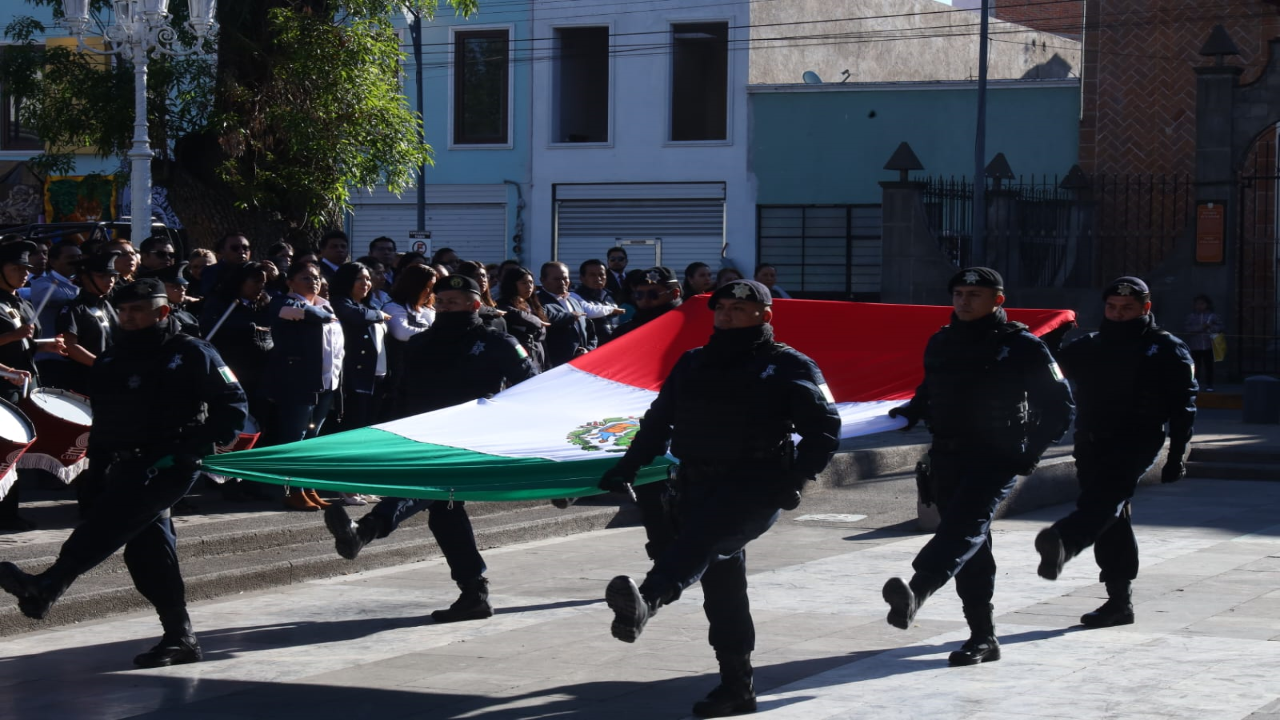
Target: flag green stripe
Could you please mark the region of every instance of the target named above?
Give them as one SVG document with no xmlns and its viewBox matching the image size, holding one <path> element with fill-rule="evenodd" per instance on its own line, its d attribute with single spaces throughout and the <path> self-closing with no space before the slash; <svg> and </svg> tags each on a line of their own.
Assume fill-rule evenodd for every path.
<svg viewBox="0 0 1280 720">
<path fill-rule="evenodd" d="M 620 453 L 592 460 L 557 462 L 536 458 L 503 456 L 415 441 L 375 428 L 366 428 L 289 444 L 207 457 L 203 463 L 209 472 L 267 483 L 342 492 L 373 494 L 392 497 L 489 501 L 516 501 L 588 496 L 602 493 L 596 486 L 602 474 L 622 457 Z M 639 473 L 638 485 L 665 478 L 669 460 L 662 458 Z"/>
</svg>

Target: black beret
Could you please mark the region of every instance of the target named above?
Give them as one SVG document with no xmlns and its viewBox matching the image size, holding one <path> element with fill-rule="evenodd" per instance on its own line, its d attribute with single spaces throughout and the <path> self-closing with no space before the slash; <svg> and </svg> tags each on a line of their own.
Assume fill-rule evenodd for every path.
<svg viewBox="0 0 1280 720">
<path fill-rule="evenodd" d="M 632 282 L 635 285 L 648 284 L 667 284 L 678 285 L 679 281 L 675 273 L 669 268 L 662 266 L 655 266 L 642 271 L 642 275 L 637 275 Z"/>
<path fill-rule="evenodd" d="M 143 278 L 118 288 L 112 295 L 112 302 L 116 305 L 159 298 L 168 298 L 163 282 L 156 278 Z"/>
<path fill-rule="evenodd" d="M 481 292 L 479 285 L 473 279 L 460 275 L 455 274 L 449 276 L 438 282 L 435 286 L 436 293 L 443 291 L 464 291 L 479 296 Z"/>
<path fill-rule="evenodd" d="M 953 275 L 948 284 L 948 290 L 950 291 L 959 286 L 986 287 L 998 290 L 1004 290 L 1003 280 L 1000 274 L 991 268 L 981 267 L 968 267 Z"/>
<path fill-rule="evenodd" d="M 80 272 L 95 272 L 115 275 L 119 274 L 114 265 L 115 259 L 121 255 L 120 251 L 114 250 L 84 255 L 72 262 Z"/>
<path fill-rule="evenodd" d="M 719 299 L 737 299 L 760 303 L 768 306 L 772 304 L 772 297 L 768 288 L 758 281 L 739 279 L 725 284 L 712 293 L 708 301 L 708 306 L 714 310 Z"/>
<path fill-rule="evenodd" d="M 1103 294 L 1104 301 L 1111 296 L 1127 296 L 1136 297 L 1144 302 L 1149 298 L 1150 292 L 1146 283 L 1139 278 L 1131 276 L 1125 276 L 1116 279 L 1105 288 Z"/>
<path fill-rule="evenodd" d="M 9 241 L 0 246 L 0 265 L 10 263 L 19 265 L 30 268 L 29 254 L 37 250 L 37 245 L 33 242 L 25 240 Z"/>
<path fill-rule="evenodd" d="M 139 273 L 139 278 L 155 278 L 160 280 L 165 283 L 180 285 L 185 286 L 190 284 L 182 272 L 190 263 L 183 261 L 167 267 L 154 270 L 146 270 Z"/>
</svg>

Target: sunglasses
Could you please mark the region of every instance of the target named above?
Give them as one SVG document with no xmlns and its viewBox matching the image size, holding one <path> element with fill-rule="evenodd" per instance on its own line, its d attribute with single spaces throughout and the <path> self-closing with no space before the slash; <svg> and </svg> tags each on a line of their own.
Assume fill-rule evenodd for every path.
<svg viewBox="0 0 1280 720">
<path fill-rule="evenodd" d="M 642 299 L 657 300 L 662 298 L 669 290 L 656 290 L 652 289 L 645 291 L 637 291 L 632 294 L 635 299 Z"/>
<path fill-rule="evenodd" d="M 166 251 L 152 251 L 149 253 L 158 258 L 163 259 L 170 259 L 174 257 L 175 253 L 170 252 Z"/>
<path fill-rule="evenodd" d="M 239 251 L 244 251 L 246 252 L 251 250 L 251 246 L 247 245 L 234 245 L 232 246 L 228 246 L 228 250 Z"/>
</svg>

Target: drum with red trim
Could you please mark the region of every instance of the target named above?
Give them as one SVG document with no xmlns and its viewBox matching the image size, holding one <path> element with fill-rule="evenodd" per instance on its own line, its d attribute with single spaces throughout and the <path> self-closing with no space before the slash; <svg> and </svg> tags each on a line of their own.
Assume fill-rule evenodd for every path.
<svg viewBox="0 0 1280 720">
<path fill-rule="evenodd" d="M 86 456 L 92 420 L 91 406 L 87 397 L 73 392 L 54 388 L 36 388 L 20 404 L 20 408 L 28 414 L 37 431 L 37 438 L 23 458 L 22 466 L 42 469 L 57 475 L 65 482 L 70 482 L 87 464 Z"/>
<path fill-rule="evenodd" d="M 17 477 L 16 467 L 19 460 L 36 439 L 34 426 L 24 413 L 17 407 L 0 399 L 0 499 L 6 496 Z"/>
</svg>

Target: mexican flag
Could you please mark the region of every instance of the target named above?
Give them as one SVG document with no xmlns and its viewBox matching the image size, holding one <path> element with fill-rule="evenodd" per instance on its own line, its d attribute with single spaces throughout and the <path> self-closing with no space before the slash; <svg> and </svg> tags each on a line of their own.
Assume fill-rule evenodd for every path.
<svg viewBox="0 0 1280 720">
<path fill-rule="evenodd" d="M 597 481 L 628 447 L 642 417 L 682 352 L 704 345 L 713 329 L 711 313 L 702 295 L 633 332 L 583 356 L 492 397 L 367 428 L 284 445 L 206 457 L 206 469 L 219 474 L 270 483 L 396 497 L 469 500 L 533 500 L 598 494 Z M 902 427 L 904 421 L 888 418 L 888 409 L 910 398 L 922 378 L 922 356 L 927 339 L 950 318 L 950 308 L 776 299 L 773 322 L 776 337 L 817 361 L 842 417 L 841 436 L 848 438 Z M 1038 336 L 1075 321 L 1073 312 L 1057 310 L 1009 310 L 1010 319 L 1024 322 Z M 673 458 L 661 458 L 641 473 L 638 483 L 662 478 Z M 422 373 L 422 382 L 430 382 L 429 372 Z"/>
</svg>

